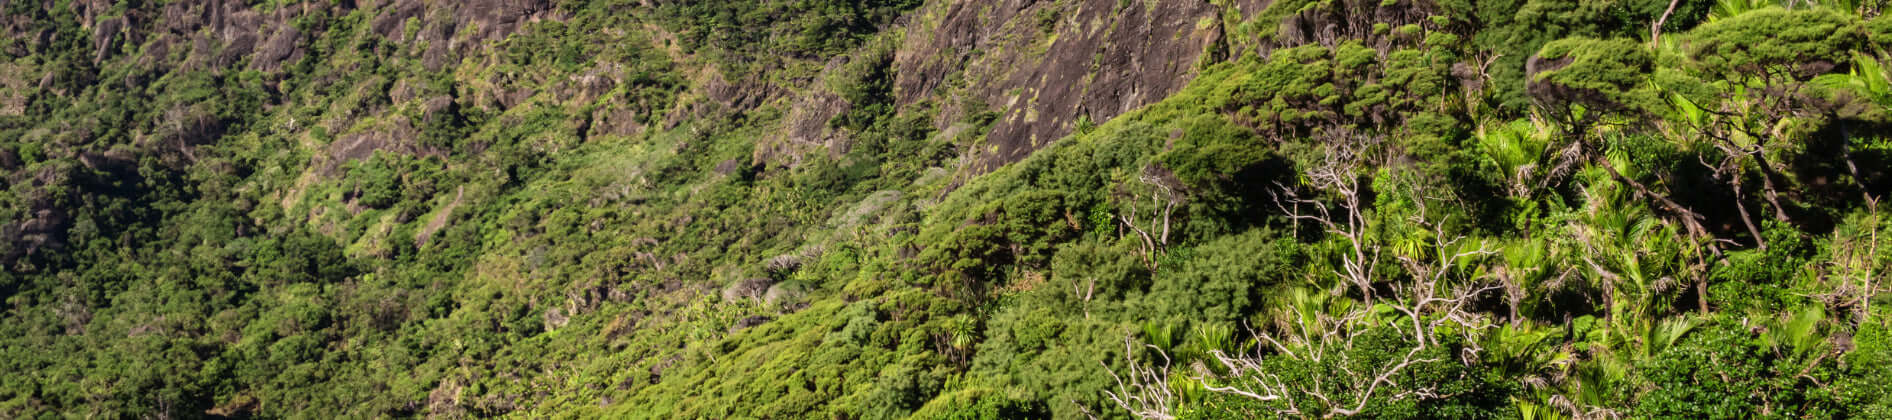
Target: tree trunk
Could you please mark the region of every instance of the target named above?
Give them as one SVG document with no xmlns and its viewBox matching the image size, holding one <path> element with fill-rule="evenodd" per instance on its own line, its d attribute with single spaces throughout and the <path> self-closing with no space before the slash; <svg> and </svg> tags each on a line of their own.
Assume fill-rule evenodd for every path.
<svg viewBox="0 0 1892 420">
<path fill-rule="evenodd" d="M 1744 204 L 1743 195 L 1740 190 L 1741 185 L 1737 179 L 1734 188 L 1736 197 L 1734 201 L 1741 218 L 1746 228 L 1754 238 L 1758 248 L 1764 250 L 1768 248 L 1761 232 L 1753 221 L 1751 216 Z"/>
<path fill-rule="evenodd" d="M 1751 153 L 1761 170 L 1765 197 L 1774 208 L 1775 217 L 1778 221 L 1785 222 L 1791 221 L 1785 211 L 1785 207 L 1780 203 L 1778 191 L 1773 180 L 1776 174 L 1771 165 L 1765 157 L 1762 151 L 1757 150 Z"/>
<path fill-rule="evenodd" d="M 1698 213 L 1664 196 L 1654 193 L 1645 185 L 1623 175 L 1608 162 L 1598 157 L 1596 164 L 1604 167 L 1614 180 L 1629 186 L 1644 198 L 1656 201 L 1666 209 L 1679 215 L 1679 218 L 1692 237 L 1709 239 L 1708 246 L 1711 252 L 1719 257 L 1722 253 L 1713 240 L 1713 236 L 1706 231 L 1699 222 L 1706 219 Z"/>
<path fill-rule="evenodd" d="M 1696 286 L 1697 290 L 1697 304 L 1699 312 L 1706 313 L 1709 311 L 1708 304 L 1707 277 L 1704 275 L 1698 278 Z"/>
<path fill-rule="evenodd" d="M 1678 4 L 1680 0 L 1671 0 L 1662 15 L 1652 24 L 1651 31 L 1651 45 L 1660 46 L 1659 40 L 1661 29 L 1667 19 L 1671 16 Z"/>
</svg>

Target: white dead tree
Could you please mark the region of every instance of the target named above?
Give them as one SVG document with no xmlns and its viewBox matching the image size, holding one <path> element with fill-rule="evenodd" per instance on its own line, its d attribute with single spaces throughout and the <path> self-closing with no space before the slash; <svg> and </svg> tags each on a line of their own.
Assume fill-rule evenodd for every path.
<svg viewBox="0 0 1892 420">
<path fill-rule="evenodd" d="M 1892 289 L 1877 280 L 1889 267 L 1880 244 L 1879 232 L 1883 229 L 1884 217 L 1880 210 L 1877 198 L 1867 195 L 1867 214 L 1856 226 L 1836 232 L 1831 256 L 1826 269 L 1827 277 L 1838 280 L 1831 292 L 1814 296 L 1825 302 L 1829 307 L 1849 309 L 1856 323 L 1863 323 L 1872 315 L 1871 304 L 1874 297 L 1887 293 L 1892 293 Z"/>
<path fill-rule="evenodd" d="M 1370 163 L 1368 153 L 1380 149 L 1380 137 L 1344 133 L 1334 136 L 1343 141 L 1328 142 L 1322 162 L 1306 171 L 1307 182 L 1313 187 L 1336 197 L 1337 204 L 1331 205 L 1317 199 L 1300 197 L 1294 189 L 1277 184 L 1276 206 L 1294 222 L 1311 222 L 1322 227 L 1326 233 L 1340 238 L 1346 242 L 1348 249 L 1342 253 L 1340 277 L 1356 288 L 1369 305 L 1375 301 L 1373 282 L 1378 276 L 1378 270 L 1383 252 L 1380 242 L 1371 237 L 1371 225 L 1365 212 L 1359 176 L 1361 168 Z"/>
<path fill-rule="evenodd" d="M 1325 160 L 1305 174 L 1310 184 L 1333 202 L 1298 197 L 1292 189 L 1283 188 L 1277 203 L 1290 219 L 1319 225 L 1342 243 L 1338 265 L 1328 274 L 1341 280 L 1339 287 L 1358 289 L 1361 303 L 1342 297 L 1343 293 L 1296 293 L 1276 307 L 1272 325 L 1250 331 L 1257 343 L 1253 350 L 1232 355 L 1216 349 L 1209 355 L 1226 373 L 1199 372 L 1192 378 L 1209 391 L 1268 403 L 1275 408 L 1272 415 L 1287 417 L 1333 417 L 1359 414 L 1375 401 L 1441 398 L 1439 391 L 1431 384 L 1399 382 L 1402 375 L 1417 366 L 1435 363 L 1470 363 L 1478 359 L 1475 332 L 1495 326 L 1489 316 L 1470 309 L 1477 299 L 1488 293 L 1503 290 L 1503 286 L 1482 277 L 1497 251 L 1485 241 L 1453 233 L 1431 213 L 1426 190 L 1410 182 L 1387 193 L 1408 195 L 1415 204 L 1408 225 L 1424 229 L 1405 247 L 1389 247 L 1386 230 L 1373 225 L 1358 176 L 1377 138 L 1353 135 L 1346 141 L 1330 142 Z M 1146 368 L 1134 362 L 1128 381 L 1112 372 L 1119 381 L 1119 390 L 1108 395 L 1122 408 L 1141 418 L 1170 418 L 1174 395 L 1167 385 L 1167 356 L 1161 368 Z M 1286 380 L 1270 369 L 1281 361 L 1334 367 L 1341 373 L 1310 380 Z M 1356 339 L 1387 326 L 1407 337 L 1404 347 L 1394 350 L 1357 348 Z M 1444 334 L 1464 334 L 1469 346 L 1452 362 L 1435 349 L 1446 341 Z M 1406 273 L 1396 279 L 1381 272 L 1381 260 L 1395 259 Z M 1375 292 L 1377 283 L 1386 285 L 1384 294 Z"/>
<path fill-rule="evenodd" d="M 1502 290 L 1501 284 L 1485 284 L 1485 279 L 1463 277 L 1498 254 L 1487 242 L 1449 233 L 1445 223 L 1433 219 L 1427 191 L 1410 182 L 1392 192 L 1410 197 L 1415 211 L 1408 218 L 1410 225 L 1423 228 L 1425 238 L 1410 246 L 1391 250 L 1408 275 L 1398 279 L 1382 278 L 1376 266 L 1380 254 L 1389 252 L 1383 230 L 1369 229 L 1354 184 L 1349 176 L 1329 165 L 1309 175 L 1342 200 L 1340 216 L 1318 202 L 1298 201 L 1304 206 L 1314 208 L 1317 214 L 1289 214 L 1295 220 L 1313 220 L 1346 242 L 1342 265 L 1332 273 L 1370 294 L 1372 283 L 1388 283 L 1390 293 L 1363 304 L 1333 304 L 1335 298 L 1296 297 L 1277 315 L 1274 327 L 1253 332 L 1258 344 L 1255 352 L 1238 356 L 1212 353 L 1229 374 L 1219 380 L 1203 379 L 1208 390 L 1264 401 L 1279 402 L 1281 416 L 1333 417 L 1359 414 L 1371 401 L 1438 398 L 1437 390 L 1426 384 L 1400 384 L 1394 379 L 1413 366 L 1446 361 L 1425 354 L 1442 343 L 1441 331 L 1458 331 L 1472 345 L 1459 354 L 1461 363 L 1476 361 L 1479 350 L 1471 333 L 1495 326 L 1489 316 L 1470 310 L 1472 302 L 1487 293 Z M 1368 371 L 1355 371 L 1355 338 L 1378 325 L 1389 325 L 1409 337 L 1408 346 L 1397 356 Z M 1333 359 L 1345 374 L 1309 383 L 1287 382 L 1264 369 L 1264 361 L 1272 357 L 1319 364 Z M 1375 306 L 1385 306 L 1400 315 L 1390 318 L 1373 315 Z"/>
<path fill-rule="evenodd" d="M 1155 269 L 1155 257 L 1167 247 L 1171 231 L 1171 223 L 1176 207 L 1183 201 L 1177 191 L 1160 175 L 1151 170 L 1146 170 L 1136 179 L 1139 183 L 1149 187 L 1149 207 L 1147 217 L 1134 204 L 1128 205 L 1127 214 L 1122 212 L 1118 213 L 1118 220 L 1125 227 L 1137 234 L 1140 239 L 1140 245 L 1146 264 Z"/>
<path fill-rule="evenodd" d="M 1472 240 L 1464 235 L 1448 233 L 1446 224 L 1432 215 L 1433 200 L 1446 200 L 1432 196 L 1425 182 L 1403 182 L 1398 192 L 1410 198 L 1414 212 L 1407 217 L 1408 225 L 1423 228 L 1424 241 L 1406 248 L 1396 256 L 1410 277 L 1406 282 L 1395 283 L 1393 297 L 1385 304 L 1409 318 L 1413 341 L 1422 347 L 1439 342 L 1428 332 L 1437 331 L 1448 324 L 1455 324 L 1473 348 L 1468 349 L 1467 360 L 1478 351 L 1470 333 L 1495 326 L 1485 315 L 1469 311 L 1467 306 L 1476 298 L 1490 292 L 1503 290 L 1504 286 L 1497 282 L 1487 282 L 1482 278 L 1468 278 L 1456 285 L 1452 276 L 1497 256 L 1499 252 L 1486 240 Z"/>
<path fill-rule="evenodd" d="M 1260 345 L 1254 351 L 1233 355 L 1217 350 L 1211 351 L 1211 358 L 1229 373 L 1219 378 L 1209 378 L 1199 374 L 1187 379 L 1200 383 L 1204 390 L 1279 404 L 1273 415 L 1288 417 L 1332 417 L 1360 414 L 1375 397 L 1393 400 L 1437 397 L 1431 386 L 1390 391 L 1400 386 L 1395 378 L 1413 366 L 1443 360 L 1422 357 L 1423 347 L 1408 348 L 1401 356 L 1366 371 L 1354 371 L 1355 339 L 1367 330 L 1371 308 L 1354 304 L 1342 315 L 1334 316 L 1320 309 L 1308 310 L 1289 304 L 1272 330 L 1254 332 Z M 1117 384 L 1115 391 L 1105 391 L 1107 398 L 1121 409 L 1140 419 L 1168 420 L 1176 418 L 1174 410 L 1179 399 L 1170 382 L 1170 358 L 1158 348 L 1145 344 L 1162 361 L 1160 365 L 1146 365 L 1135 358 L 1135 344 L 1126 336 L 1126 358 L 1129 371 L 1122 375 L 1105 366 Z M 1295 361 L 1319 364 L 1333 359 L 1345 374 L 1331 377 L 1331 381 L 1288 381 L 1269 371 L 1263 364 L 1272 357 L 1284 357 Z"/>
<path fill-rule="evenodd" d="M 1414 221 L 1429 226 L 1433 243 L 1426 257 L 1402 255 L 1397 257 L 1412 277 L 1409 282 L 1395 284 L 1393 297 L 1384 303 L 1407 317 L 1410 322 L 1412 340 L 1421 347 L 1439 344 L 1433 333 L 1450 324 L 1461 328 L 1456 328 L 1473 347 L 1467 349 L 1466 361 L 1475 360 L 1476 342 L 1471 335 L 1474 331 L 1495 327 L 1487 315 L 1467 310 L 1472 301 L 1488 292 L 1503 291 L 1504 285 L 1497 283 L 1481 284 L 1476 281 L 1455 285 L 1450 281 L 1457 268 L 1477 263 L 1498 253 L 1482 240 L 1472 244 L 1463 236 L 1448 236 L 1437 223 Z"/>
<path fill-rule="evenodd" d="M 1162 357 L 1163 363 L 1158 366 L 1146 366 L 1135 358 L 1136 348 L 1129 336 L 1125 337 L 1125 358 L 1130 371 L 1121 375 L 1104 363 L 1105 371 L 1110 373 L 1117 384 L 1115 391 L 1105 391 L 1106 396 L 1120 408 L 1141 419 L 1170 420 L 1177 418 L 1172 412 L 1177 400 L 1174 390 L 1168 385 L 1170 360 L 1167 355 L 1158 348 L 1148 344 L 1143 345 Z"/>
<path fill-rule="evenodd" d="M 1090 319 L 1089 305 L 1093 298 L 1096 287 L 1096 277 L 1087 275 L 1084 282 L 1081 286 L 1075 279 L 1071 283 L 1073 290 L 1073 296 L 1078 297 L 1081 301 L 1085 319 Z"/>
<path fill-rule="evenodd" d="M 1235 355 L 1214 351 L 1210 354 L 1228 373 L 1219 378 L 1197 377 L 1206 390 L 1276 404 L 1274 415 L 1286 417 L 1334 417 L 1361 414 L 1373 400 L 1391 401 L 1438 398 L 1438 390 L 1426 384 L 1401 384 L 1396 378 L 1415 366 L 1446 361 L 1426 354 L 1426 346 L 1416 343 L 1395 356 L 1362 371 L 1356 358 L 1368 356 L 1356 348 L 1356 339 L 1367 333 L 1373 325 L 1385 321 L 1375 319 L 1371 306 L 1346 303 L 1320 302 L 1301 295 L 1298 302 L 1277 313 L 1275 325 L 1254 332 L 1258 345 L 1254 351 Z M 1272 358 L 1285 358 L 1296 363 L 1337 366 L 1343 373 L 1311 381 L 1287 381 L 1265 367 Z"/>
</svg>

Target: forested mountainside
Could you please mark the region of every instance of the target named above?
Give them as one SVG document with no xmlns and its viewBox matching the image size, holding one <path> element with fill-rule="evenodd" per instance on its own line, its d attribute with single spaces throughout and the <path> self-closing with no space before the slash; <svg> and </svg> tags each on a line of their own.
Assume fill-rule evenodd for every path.
<svg viewBox="0 0 1892 420">
<path fill-rule="evenodd" d="M 309 0 L 0 0 L 0 418 L 1302 418 L 1892 418 L 1892 280 L 1892 173 L 1892 22 L 1878 1 L 1660 0 Z"/>
</svg>

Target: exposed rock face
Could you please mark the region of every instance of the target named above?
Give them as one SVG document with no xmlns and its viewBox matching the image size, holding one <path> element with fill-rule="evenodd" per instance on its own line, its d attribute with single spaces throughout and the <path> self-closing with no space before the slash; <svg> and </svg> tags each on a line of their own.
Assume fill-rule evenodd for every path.
<svg viewBox="0 0 1892 420">
<path fill-rule="evenodd" d="M 0 63 L 0 116 L 23 115 L 27 102 L 27 92 L 31 82 L 25 78 L 24 70 L 29 68 L 11 63 Z"/>
<path fill-rule="evenodd" d="M 961 109 L 962 98 L 1002 111 L 986 142 L 972 153 L 976 170 L 987 170 L 1019 159 L 1072 131 L 1081 119 L 1100 123 L 1168 96 L 1184 85 L 1223 43 L 1218 8 L 1204 0 L 934 0 L 900 24 L 908 35 L 893 51 L 894 105 L 907 107 L 929 102 L 938 110 L 936 126 L 945 131 L 967 114 L 987 109 Z M 132 70 L 110 80 L 77 80 L 28 64 L 0 64 L 0 115 L 20 115 L 36 95 L 65 95 L 90 83 L 148 84 L 174 72 L 260 72 L 266 94 L 275 96 L 285 71 L 312 54 L 311 47 L 332 34 L 296 27 L 299 20 L 337 19 L 359 11 L 368 16 L 365 38 L 382 37 L 376 53 L 418 58 L 427 71 L 440 71 L 493 58 L 482 49 L 538 21 L 565 19 L 551 0 L 372 0 L 299 2 L 266 8 L 235 0 L 179 1 L 121 13 L 107 0 L 64 1 L 84 27 L 91 60 L 135 63 Z M 473 107 L 494 115 L 541 97 L 576 106 L 602 99 L 628 84 L 624 70 L 603 62 L 590 71 L 548 85 L 541 74 L 497 72 L 458 79 L 454 88 L 423 91 L 407 80 L 394 81 L 392 93 L 386 80 L 352 81 L 358 91 L 347 98 L 363 98 L 352 111 L 302 125 L 323 127 L 335 135 L 329 144 L 313 144 L 312 178 L 335 175 L 341 165 L 379 151 L 418 155 L 441 154 L 419 143 L 419 126 Z M 854 106 L 823 83 L 848 61 L 840 57 L 816 80 L 775 80 L 753 74 L 723 75 L 712 66 L 695 69 L 673 108 L 601 103 L 573 122 L 579 135 L 635 136 L 652 128 L 669 129 L 684 121 L 779 106 L 784 110 L 784 129 L 756 142 L 753 164 L 794 166 L 810 150 L 844 153 L 850 146 L 847 134 L 828 123 Z M 181 106 L 165 111 L 167 125 L 139 134 L 136 154 L 189 155 L 192 147 L 215 142 L 226 127 L 201 107 Z M 50 46 L 57 34 L 34 27 L 30 18 L 0 14 L 0 33 L 21 41 L 7 44 L 8 54 L 25 55 Z M 351 61 L 302 84 L 320 86 L 342 82 L 337 75 L 369 70 Z M 33 233 L 57 235 L 59 228 L 63 223 L 39 223 Z M 365 121 L 358 117 L 418 109 L 419 113 Z M 17 222 L 8 238 L 26 237 L 27 231 Z"/>
<path fill-rule="evenodd" d="M 752 160 L 786 166 L 797 166 L 801 161 L 800 149 L 816 146 L 825 146 L 833 153 L 844 151 L 847 138 L 828 125 L 829 121 L 849 108 L 850 104 L 837 94 L 819 89 L 796 98 L 786 117 L 781 140 L 758 143 Z"/>
<path fill-rule="evenodd" d="M 750 299 L 761 300 L 774 281 L 768 278 L 751 278 L 730 284 L 729 286 L 725 287 L 721 294 L 724 301 L 734 301 L 742 299 Z"/>
<path fill-rule="evenodd" d="M 422 64 L 430 71 L 438 71 L 487 42 L 500 40 L 534 21 L 548 19 L 562 19 L 552 15 L 554 6 L 550 0 L 476 0 L 457 2 L 428 2 L 421 0 L 395 0 L 386 5 L 371 24 L 372 30 L 383 37 L 404 45 L 424 43 L 426 48 L 422 54 Z M 408 28 L 410 20 L 420 26 Z M 365 6 L 371 9 L 377 6 Z"/>
<path fill-rule="evenodd" d="M 343 136 L 328 145 L 326 154 L 316 157 L 325 174 L 334 175 L 346 163 L 370 158 L 376 151 L 410 155 L 433 156 L 444 155 L 444 151 L 437 150 L 419 143 L 420 132 L 406 117 L 395 116 L 390 128 L 369 130 Z"/>
<path fill-rule="evenodd" d="M 772 317 L 761 315 L 755 315 L 740 320 L 734 324 L 729 328 L 728 332 L 732 333 L 757 326 L 763 325 L 773 320 Z"/>
<path fill-rule="evenodd" d="M 1071 131 L 1081 118 L 1100 123 L 1130 110 L 1156 102 L 1180 89 L 1195 76 L 1199 63 L 1223 41 L 1218 7 L 1203 1 L 1144 1 L 1084 0 L 1073 3 L 1010 0 L 999 3 L 965 0 L 946 3 L 932 36 L 910 36 L 896 58 L 898 68 L 897 95 L 901 105 L 932 98 L 962 68 L 970 94 L 1003 112 L 976 158 L 977 169 L 987 170 L 1018 160 Z M 1020 34 L 1048 29 L 1056 35 L 1048 45 Z M 955 120 L 955 115 L 941 115 L 942 125 Z M 988 51 L 988 55 L 973 57 L 971 51 Z M 908 33 L 924 33 L 918 27 Z"/>
<path fill-rule="evenodd" d="M 113 50 L 117 49 L 123 40 L 120 36 L 125 27 L 125 18 L 119 18 L 103 20 L 93 27 L 94 33 L 92 38 L 95 52 L 93 59 L 94 63 L 100 62 L 106 59 Z"/>
<path fill-rule="evenodd" d="M 705 96 L 715 103 L 727 109 L 740 111 L 753 109 L 769 99 L 781 96 L 788 92 L 780 86 L 764 80 L 760 74 L 753 74 L 744 78 L 732 80 L 712 67 L 703 71 L 710 76 L 701 81 L 700 88 Z"/>
<path fill-rule="evenodd" d="M 248 68 L 272 73 L 301 58 L 312 35 L 293 27 L 295 19 L 321 14 L 333 18 L 360 8 L 376 17 L 368 24 L 375 33 L 400 46 L 418 48 L 424 66 L 436 72 L 487 42 L 500 40 L 533 21 L 558 18 L 551 0 L 477 0 L 454 2 L 415 0 L 351 1 L 332 2 L 320 1 L 298 2 L 264 11 L 251 7 L 249 2 L 222 0 L 170 2 L 159 11 L 132 10 L 121 14 L 113 11 L 114 3 L 106 0 L 78 0 L 66 4 L 90 33 L 94 62 L 109 60 L 127 46 L 151 45 L 164 53 L 182 46 L 191 46 L 180 70 L 190 71 L 228 67 L 248 61 Z M 50 41 L 51 33 L 29 33 L 26 16 L 6 16 L 0 11 L 0 27 L 7 36 L 30 41 L 20 46 L 34 50 Z M 420 26 L 408 29 L 410 18 Z"/>
<path fill-rule="evenodd" d="M 906 107 L 933 99 L 939 107 L 935 128 L 945 130 L 965 115 L 986 109 L 962 109 L 959 99 L 974 99 L 1001 113 L 984 146 L 973 152 L 975 170 L 986 171 L 1017 160 L 1071 132 L 1082 118 L 1099 123 L 1169 96 L 1193 79 L 1200 63 L 1226 58 L 1211 52 L 1224 51 L 1219 7 L 1206 1 L 1030 0 L 955 0 L 935 3 L 913 13 L 919 17 L 906 24 L 906 38 L 894 53 L 895 105 Z M 844 153 L 850 145 L 847 136 L 829 126 L 828 121 L 854 106 L 819 83 L 791 99 L 781 134 L 757 144 L 754 161 L 794 167 L 806 151 L 824 147 L 832 154 Z M 1266 1 L 1244 0 L 1231 5 L 1245 15 L 1260 12 Z M 822 75 L 824 79 L 847 61 L 837 58 Z"/>
<path fill-rule="evenodd" d="M 591 123 L 587 137 L 610 136 L 634 136 L 643 132 L 644 126 L 638 121 L 639 113 L 620 106 L 602 108 L 593 112 Z"/>
<path fill-rule="evenodd" d="M 434 234 L 446 227 L 452 216 L 454 210 L 463 203 L 466 186 L 462 185 L 457 188 L 454 199 L 442 209 L 437 210 L 435 216 L 416 233 L 415 247 L 423 246 L 429 242 Z"/>
<path fill-rule="evenodd" d="M 292 58 L 298 58 L 303 54 L 297 44 L 303 35 L 301 31 L 293 27 L 283 27 L 277 29 L 259 49 L 251 62 L 251 68 L 267 72 L 279 71 L 285 62 L 293 62 Z"/>
<path fill-rule="evenodd" d="M 0 223 L 0 263 L 11 269 L 16 261 L 22 257 L 46 250 L 58 250 L 65 247 L 65 232 L 71 220 L 63 206 L 58 205 L 56 198 L 48 195 L 35 195 L 26 198 L 24 212 L 21 219 L 10 223 Z M 68 170 L 48 165 L 33 173 L 29 178 L 9 180 L 9 183 L 22 183 L 35 187 L 67 184 L 71 177 Z"/>
<path fill-rule="evenodd" d="M 824 81 L 840 73 L 850 60 L 846 57 L 837 57 L 827 62 L 817 82 L 813 83 L 810 89 L 793 97 L 787 109 L 782 131 L 758 143 L 753 154 L 752 161 L 769 165 L 792 167 L 799 165 L 808 150 L 818 147 L 825 147 L 832 156 L 844 153 L 849 146 L 847 135 L 830 126 L 828 122 L 852 107 L 845 98 L 829 89 Z"/>
<path fill-rule="evenodd" d="M 12 149 L 0 149 L 0 170 L 7 170 L 9 171 L 17 169 L 22 163 L 19 156 Z"/>
</svg>

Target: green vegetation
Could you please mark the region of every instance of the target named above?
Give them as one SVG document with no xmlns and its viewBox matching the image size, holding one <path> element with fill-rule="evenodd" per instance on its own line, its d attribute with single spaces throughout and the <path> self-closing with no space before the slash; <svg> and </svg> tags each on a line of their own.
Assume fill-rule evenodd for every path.
<svg viewBox="0 0 1892 420">
<path fill-rule="evenodd" d="M 1086 1 L 1038 2 L 1013 11 L 976 1 L 554 1 L 496 14 L 417 2 L 246 2 L 216 10 L 189 2 L 4 2 L 0 104 L 0 417 L 1036 418 L 1884 418 L 1892 415 L 1892 249 L 1891 175 L 1892 24 L 1875 3 L 1283 0 L 1254 11 L 1222 0 L 1191 29 L 1223 33 L 1181 90 L 1108 120 L 1082 115 L 1058 138 L 1014 162 L 982 162 L 992 126 L 1011 112 L 984 73 L 912 74 L 949 59 L 923 55 L 908 31 L 984 31 L 1042 41 L 1105 24 L 1077 19 Z M 983 47 L 941 34 L 943 50 Z"/>
</svg>

